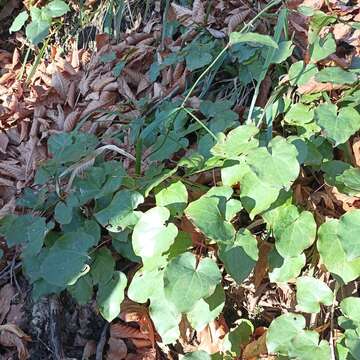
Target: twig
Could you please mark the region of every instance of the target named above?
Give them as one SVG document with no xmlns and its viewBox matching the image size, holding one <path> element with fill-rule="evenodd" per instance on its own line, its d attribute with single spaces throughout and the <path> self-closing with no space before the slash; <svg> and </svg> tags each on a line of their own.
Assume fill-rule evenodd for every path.
<svg viewBox="0 0 360 360">
<path fill-rule="evenodd" d="M 107 334 L 109 326 L 109 323 L 106 323 L 104 326 L 100 336 L 100 339 L 97 346 L 96 351 L 96 360 L 102 360 L 103 358 L 103 352 L 104 348 L 107 338 Z"/>
<path fill-rule="evenodd" d="M 59 322 L 59 318 L 60 308 L 58 299 L 56 295 L 52 295 L 49 299 L 49 308 L 50 330 L 50 339 L 52 348 L 54 352 L 54 358 L 57 360 L 63 360 L 65 358 L 62 346 L 60 326 Z"/>
</svg>

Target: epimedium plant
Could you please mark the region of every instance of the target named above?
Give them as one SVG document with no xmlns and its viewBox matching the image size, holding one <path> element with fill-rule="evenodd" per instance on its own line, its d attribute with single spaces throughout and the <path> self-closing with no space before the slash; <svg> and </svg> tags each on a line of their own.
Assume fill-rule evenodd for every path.
<svg viewBox="0 0 360 360">
<path fill-rule="evenodd" d="M 292 184 L 299 178 L 301 169 L 322 174 L 326 183 L 344 194 L 355 195 L 360 193 L 360 171 L 348 162 L 333 159 L 334 148 L 341 149 L 360 128 L 358 105 L 351 89 L 338 104 L 331 104 L 325 93 L 320 92 L 312 98 L 302 95 L 295 104 L 279 87 L 263 110 L 251 104 L 245 124 L 237 125 L 231 101 L 213 102 L 201 99 L 200 112 L 205 119 L 199 119 L 195 111 L 187 107 L 187 100 L 198 83 L 219 60 L 238 64 L 239 74 L 248 73 L 259 85 L 271 65 L 283 63 L 295 50 L 291 40 L 284 38 L 282 30 L 286 22 L 286 10 L 282 10 L 273 37 L 245 31 L 231 34 L 229 42 L 216 57 L 206 37 L 199 39 L 204 55 L 195 60 L 191 44 L 182 53 L 171 55 L 167 61 L 152 66 L 150 76 L 154 81 L 162 68 L 175 64 L 178 59 L 184 59 L 193 71 L 207 66 L 181 103 L 168 101 L 158 108 L 150 123 L 135 124 L 131 130 L 147 147 L 152 147 L 151 161 L 162 161 L 187 145 L 187 134 L 196 131 L 199 141 L 195 150 L 169 168 L 162 166 L 146 170 L 144 176 L 133 176 L 123 166 L 121 160 L 106 160 L 105 152 L 114 151 L 141 164 L 141 160 L 114 146 L 102 145 L 96 136 L 78 131 L 52 135 L 48 142 L 48 150 L 52 157 L 37 169 L 34 187 L 26 190 L 17 205 L 32 211 L 24 215 L 10 215 L 1 220 L 0 232 L 6 239 L 9 246 L 21 246 L 24 272 L 33 286 L 33 298 L 66 290 L 82 305 L 95 297 L 101 314 L 108 321 L 116 319 L 125 296 L 136 302 L 149 304 L 149 314 L 164 344 L 174 343 L 180 336 L 179 323 L 184 315 L 195 330 L 200 331 L 222 313 L 225 303 L 223 275 L 228 274 L 238 285 L 250 276 L 259 258 L 259 244 L 263 241 L 273 244 L 268 256 L 269 278 L 272 283 L 281 283 L 296 279 L 297 313 L 286 313 L 272 321 L 267 332 L 266 341 L 268 352 L 287 358 L 325 360 L 334 358 L 334 346 L 312 329 L 307 328 L 304 313 L 316 314 L 325 306 L 334 306 L 339 289 L 360 276 L 360 244 L 357 237 L 360 220 L 360 209 L 347 212 L 338 219 L 329 219 L 319 225 L 311 212 L 297 205 L 293 198 Z M 303 10 L 310 18 L 311 29 L 309 38 L 313 63 L 295 62 L 288 69 L 289 78 L 286 87 L 293 89 L 306 85 L 312 76 L 318 81 L 355 85 L 358 81 L 359 69 L 344 70 L 336 67 L 319 70 L 315 62 L 336 51 L 331 33 L 319 40 L 318 34 L 324 24 L 336 22 L 336 18 L 317 11 Z M 338 324 L 345 332 L 336 343 L 337 356 L 342 359 L 358 359 L 360 330 L 359 298 L 348 297 L 341 300 Z M 249 342 L 254 329 L 250 320 L 240 319 L 237 326 L 226 335 L 222 352 L 211 356 L 215 359 L 230 359 L 240 355 L 241 346 Z M 201 188 L 201 195 L 194 198 L 194 185 L 189 179 L 192 175 L 212 169 L 219 169 L 222 182 L 210 188 Z M 313 253 L 320 255 L 321 261 L 336 281 L 335 290 L 303 270 L 311 266 Z M 210 245 L 201 257 L 194 255 L 192 236 L 195 227 L 204 237 L 205 245 Z M 138 266 L 137 272 L 130 278 L 115 260 L 114 252 Z M 259 240 L 251 230 L 255 218 L 265 225 L 267 238 Z M 211 359 L 209 354 L 199 351 L 185 355 L 186 359 Z M 239 214 L 250 220 L 246 223 L 237 221 Z M 190 230 L 184 226 L 183 221 L 191 222 Z"/>
</svg>

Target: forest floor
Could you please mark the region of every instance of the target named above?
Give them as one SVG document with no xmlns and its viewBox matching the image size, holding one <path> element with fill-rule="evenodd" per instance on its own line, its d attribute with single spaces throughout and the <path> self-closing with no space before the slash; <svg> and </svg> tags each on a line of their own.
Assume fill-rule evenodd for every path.
<svg viewBox="0 0 360 360">
<path fill-rule="evenodd" d="M 292 358 L 307 360 L 319 350 L 318 360 L 360 359 L 360 341 L 346 333 L 335 318 L 347 312 L 339 304 L 346 297 L 359 298 L 360 266 L 338 271 L 321 244 L 322 225 L 331 219 L 342 219 L 360 209 L 360 114 L 360 3 L 334 0 L 248 1 L 121 1 L 68 1 L 70 10 L 51 24 L 49 36 L 36 46 L 23 30 L 8 32 L 19 12 L 29 8 L 29 1 L 12 0 L 0 3 L 0 217 L 0 334 L 0 359 L 109 359 L 177 359 L 186 354 L 198 354 L 188 359 L 207 359 L 202 351 L 216 359 L 263 359 Z M 160 233 L 168 234 L 172 224 L 183 237 L 169 249 L 169 259 L 188 254 L 196 255 L 197 265 L 205 258 L 218 264 L 221 274 L 217 287 L 221 293 L 200 315 L 181 310 L 174 343 L 162 317 L 153 308 L 157 300 L 127 293 L 114 320 L 112 305 L 100 300 L 101 281 L 110 281 L 105 272 L 125 274 L 129 281 L 136 278 L 147 256 L 134 243 L 150 235 L 160 216 Z M 289 243 L 297 230 L 298 237 L 284 250 L 281 238 L 287 219 L 278 228 L 270 206 L 280 195 L 264 205 L 275 186 L 256 188 L 245 196 L 245 180 L 225 180 L 224 163 L 238 160 L 240 153 L 224 157 L 243 140 L 225 142 L 230 130 L 252 125 L 254 133 L 247 135 L 247 145 L 255 139 L 260 146 L 280 137 L 298 151 L 298 169 L 293 177 L 286 175 L 282 189 L 291 192 L 293 208 L 285 210 L 310 214 L 315 231 L 307 221 L 286 233 Z M 63 232 L 74 223 L 77 214 L 90 222 L 93 216 L 102 227 L 98 242 L 85 255 L 99 266 L 96 274 L 91 273 L 92 288 L 58 280 L 66 269 L 53 264 L 52 282 L 46 278 L 46 271 L 38 278 L 25 238 L 32 239 L 34 221 L 45 219 L 48 233 L 39 247 L 49 252 L 57 241 L 48 234 Z M 100 219 L 112 199 L 95 195 L 111 184 L 110 160 L 121 165 L 122 181 L 113 188 L 135 190 L 147 200 L 137 203 L 144 213 L 167 206 L 169 215 L 154 215 L 129 245 L 130 231 L 116 232 L 123 220 Z M 313 348 L 295 347 L 282 352 L 266 339 L 269 326 L 282 314 L 301 313 L 307 325 L 322 341 Z M 204 192 L 226 184 L 234 191 L 234 199 L 224 198 L 233 217 L 208 218 L 192 205 L 204 198 Z M 216 236 L 223 236 L 230 225 L 250 242 L 243 245 L 247 255 L 223 250 Z M 299 279 L 315 277 L 335 296 L 329 302 L 313 283 L 306 286 L 309 303 L 321 304 L 321 310 L 313 311 L 299 299 Z M 284 160 L 286 169 L 293 168 L 294 161 L 279 157 L 271 164 L 262 159 L 267 179 L 277 178 Z M 359 258 L 359 226 L 356 220 L 345 225 L 353 232 L 353 251 L 345 261 L 351 263 Z M 68 196 L 75 188 L 86 198 L 74 211 Z M 175 184 L 173 192 L 180 197 L 185 187 L 186 201 L 169 203 L 172 195 L 162 192 Z M 296 254 L 292 251 L 307 235 L 314 231 L 314 237 Z M 256 37 L 232 39 L 230 34 L 243 32 Z M 131 218 L 124 228 L 136 231 L 138 225 Z M 50 2 L 33 0 L 33 6 L 40 8 Z M 14 216 L 32 216 L 18 225 Z M 279 337 L 286 336 L 287 328 L 279 324 Z M 255 241 L 255 257 L 251 251 L 251 241 Z M 277 51 L 269 56 L 274 40 Z M 247 201 L 255 193 L 254 197 L 256 205 Z M 66 265 L 66 254 L 58 256 Z M 46 256 L 38 249 L 35 257 Z M 79 140 L 78 134 L 86 134 L 85 140 Z M 156 287 L 156 281 L 150 277 L 149 283 Z M 190 296 L 179 291 L 178 298 Z"/>
</svg>

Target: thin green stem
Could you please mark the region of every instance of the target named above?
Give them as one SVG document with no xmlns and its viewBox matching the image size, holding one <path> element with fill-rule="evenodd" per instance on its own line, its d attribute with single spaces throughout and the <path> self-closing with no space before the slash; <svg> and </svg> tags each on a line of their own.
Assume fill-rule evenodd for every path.
<svg viewBox="0 0 360 360">
<path fill-rule="evenodd" d="M 205 129 L 205 131 L 207 131 L 209 135 L 211 135 L 216 142 L 218 141 L 218 140 L 214 133 L 199 119 L 190 111 L 186 108 L 183 108 L 185 112 L 189 114 L 195 121 L 199 123 L 199 125 Z"/>
<path fill-rule="evenodd" d="M 139 137 L 136 143 L 135 150 L 135 155 L 136 159 L 135 166 L 135 171 L 136 175 L 141 175 L 141 171 L 142 153 L 142 139 Z"/>
<path fill-rule="evenodd" d="M 182 109 L 185 105 L 187 101 L 192 94 L 194 90 L 197 86 L 201 80 L 210 70 L 222 56 L 228 49 L 230 47 L 230 43 L 228 43 L 217 56 L 212 62 L 202 73 L 195 82 L 190 89 L 188 93 L 184 99 L 181 105 L 181 107 Z"/>
<path fill-rule="evenodd" d="M 48 37 L 44 43 L 39 53 L 36 57 L 34 62 L 31 68 L 29 75 L 27 76 L 26 83 L 29 84 L 31 80 L 31 79 L 34 75 L 38 66 L 39 65 L 42 58 L 48 45 L 50 37 Z"/>
<path fill-rule="evenodd" d="M 263 9 L 251 20 L 238 32 L 242 33 L 245 32 L 248 28 L 252 26 L 256 20 L 260 17 L 266 12 L 273 7 L 277 5 L 283 1 L 281 0 L 274 0 L 274 1 L 270 3 Z"/>
<path fill-rule="evenodd" d="M 23 77 L 26 67 L 27 62 L 31 51 L 31 49 L 32 48 L 28 47 L 26 52 L 24 60 L 22 64 L 21 70 L 18 76 L 18 78 L 20 81 Z"/>
</svg>

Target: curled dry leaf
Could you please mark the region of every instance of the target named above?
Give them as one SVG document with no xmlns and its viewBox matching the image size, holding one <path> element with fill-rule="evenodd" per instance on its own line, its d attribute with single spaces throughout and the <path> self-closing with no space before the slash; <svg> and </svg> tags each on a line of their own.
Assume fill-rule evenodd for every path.
<svg viewBox="0 0 360 360">
<path fill-rule="evenodd" d="M 6 153 L 7 145 L 8 147 L 9 140 L 8 136 L 4 133 L 0 133 L 0 153 L 1 151 L 4 155 Z"/>
<path fill-rule="evenodd" d="M 65 132 L 69 132 L 73 130 L 79 119 L 81 114 L 81 112 L 80 110 L 76 110 L 72 112 L 68 114 L 68 115 L 65 119 L 63 127 L 63 129 Z"/>
<path fill-rule="evenodd" d="M 96 349 L 97 345 L 95 341 L 93 340 L 88 340 L 85 345 L 84 348 L 82 358 L 82 360 L 90 360 L 91 357 L 96 354 Z"/>
<path fill-rule="evenodd" d="M 120 323 L 116 323 L 111 326 L 110 331 L 110 336 L 112 337 L 124 339 L 143 339 L 148 340 L 150 335 L 142 333 L 140 329 L 124 324 Z"/>
<path fill-rule="evenodd" d="M 355 137 L 353 141 L 352 148 L 354 156 L 355 162 L 354 166 L 360 167 L 360 137 Z"/>
<path fill-rule="evenodd" d="M 201 0 L 194 0 L 193 4 L 192 17 L 194 22 L 198 24 L 200 24 L 204 23 L 206 15 L 204 5 Z"/>
<path fill-rule="evenodd" d="M 198 334 L 199 345 L 198 348 L 205 351 L 210 354 L 215 354 L 213 353 L 221 352 L 223 347 L 224 337 L 229 330 L 226 324 L 225 320 L 221 314 L 219 320 L 215 320 L 210 323 L 201 331 Z"/>
<path fill-rule="evenodd" d="M 243 359 L 246 360 L 254 360 L 259 358 L 263 355 L 267 355 L 266 338 L 266 332 L 264 332 L 259 338 L 249 343 L 245 348 L 243 354 Z"/>
<path fill-rule="evenodd" d="M 10 284 L 6 284 L 1 288 L 0 293 L 0 324 L 2 324 L 6 317 L 10 309 L 10 305 L 12 300 L 16 293 L 14 287 Z"/>
<path fill-rule="evenodd" d="M 228 26 L 228 34 L 229 34 L 234 31 L 236 31 L 237 27 L 242 24 L 251 12 L 253 10 L 249 9 L 246 9 L 248 10 L 243 10 L 230 16 L 228 20 L 227 18 Z"/>
<path fill-rule="evenodd" d="M 19 360 L 25 360 L 29 358 L 29 354 L 26 345 L 27 342 L 31 341 L 31 338 L 18 327 L 12 324 L 8 324 L 4 325 L 0 325 L 0 344 L 5 347 L 16 347 L 18 354 Z"/>
<path fill-rule="evenodd" d="M 106 359 L 109 360 L 121 360 L 126 358 L 128 351 L 127 352 L 127 347 L 124 341 L 121 339 L 113 337 L 110 337 L 109 341 L 108 342 L 109 349 L 107 353 Z"/>
<path fill-rule="evenodd" d="M 52 86 L 64 101 L 67 97 L 70 84 L 70 82 L 69 80 L 65 78 L 65 76 L 58 72 L 52 75 Z"/>
<path fill-rule="evenodd" d="M 314 76 L 307 82 L 307 83 L 298 87 L 297 91 L 301 94 L 307 94 L 325 91 L 332 91 L 346 88 L 347 86 L 346 85 L 329 83 L 321 83 L 316 81 Z"/>
</svg>

